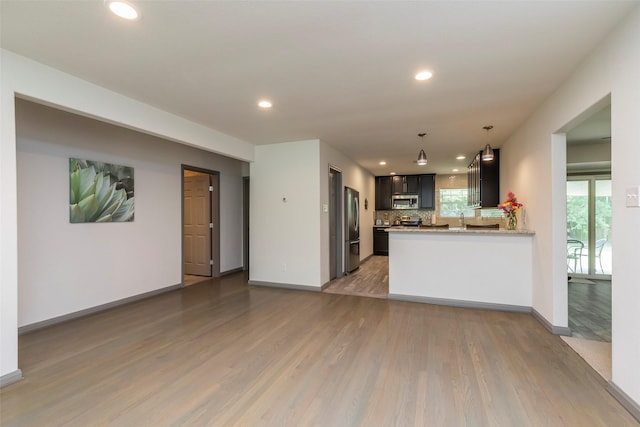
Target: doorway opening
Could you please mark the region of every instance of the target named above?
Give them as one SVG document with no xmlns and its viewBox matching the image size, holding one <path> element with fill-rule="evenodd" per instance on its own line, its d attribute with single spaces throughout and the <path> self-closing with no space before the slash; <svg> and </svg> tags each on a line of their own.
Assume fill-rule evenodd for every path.
<svg viewBox="0 0 640 427">
<path fill-rule="evenodd" d="M 612 225 L 611 138 L 611 111 L 610 98 L 608 97 L 584 113 L 584 117 L 580 123 L 566 132 L 566 205 L 568 324 L 572 336 L 562 338 L 607 380 L 611 380 L 612 304 L 612 254 L 611 229 Z"/>
<path fill-rule="evenodd" d="M 329 166 L 329 204 L 328 208 L 329 218 L 329 241 L 330 281 L 344 275 L 342 248 L 342 194 L 341 190 L 342 186 L 342 173 L 335 167 Z"/>
<path fill-rule="evenodd" d="M 190 166 L 182 165 L 182 221 L 183 286 L 189 285 L 220 276 L 219 253 L 219 176 L 217 172 Z"/>
</svg>

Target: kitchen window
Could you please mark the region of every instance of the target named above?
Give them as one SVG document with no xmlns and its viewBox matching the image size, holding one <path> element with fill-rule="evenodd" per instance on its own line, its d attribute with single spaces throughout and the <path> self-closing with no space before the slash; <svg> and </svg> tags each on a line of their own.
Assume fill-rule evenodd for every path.
<svg viewBox="0 0 640 427">
<path fill-rule="evenodd" d="M 440 217 L 459 217 L 462 212 L 466 218 L 474 217 L 475 213 L 475 209 L 469 208 L 467 205 L 467 188 L 455 189 L 440 188 L 439 193 L 439 213 Z"/>
</svg>

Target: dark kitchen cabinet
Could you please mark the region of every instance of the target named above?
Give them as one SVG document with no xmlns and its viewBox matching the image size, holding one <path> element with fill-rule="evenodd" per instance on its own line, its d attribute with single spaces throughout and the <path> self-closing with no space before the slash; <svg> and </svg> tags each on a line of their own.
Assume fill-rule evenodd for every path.
<svg viewBox="0 0 640 427">
<path fill-rule="evenodd" d="M 392 176 L 381 176 L 375 178 L 375 210 L 391 210 L 392 206 Z"/>
<path fill-rule="evenodd" d="M 471 207 L 496 207 L 500 202 L 499 175 L 499 149 L 494 149 L 494 159 L 490 161 L 482 161 L 482 151 L 476 154 L 473 160 L 467 169 L 468 189 L 468 205 Z"/>
<path fill-rule="evenodd" d="M 392 196 L 400 194 L 419 195 L 419 209 L 435 209 L 435 174 L 424 174 L 422 175 L 411 175 L 379 176 L 375 178 L 375 190 L 376 194 L 375 205 L 375 210 L 392 210 Z"/>
<path fill-rule="evenodd" d="M 409 175 L 403 176 L 397 175 L 392 177 L 392 190 L 394 195 L 401 194 L 409 194 L 414 195 L 418 194 L 419 190 L 419 177 L 416 175 Z"/>
<path fill-rule="evenodd" d="M 435 209 L 435 174 L 425 174 L 419 176 L 419 205 L 420 209 Z"/>
<path fill-rule="evenodd" d="M 388 234 L 385 230 L 385 227 L 374 227 L 373 231 L 374 235 L 373 244 L 374 242 L 374 250 L 373 248 L 374 255 L 381 255 L 388 256 Z"/>
</svg>

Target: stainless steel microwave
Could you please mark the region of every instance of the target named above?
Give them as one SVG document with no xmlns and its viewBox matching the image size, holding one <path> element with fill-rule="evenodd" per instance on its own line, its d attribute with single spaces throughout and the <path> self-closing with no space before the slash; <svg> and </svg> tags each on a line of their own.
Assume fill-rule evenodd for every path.
<svg viewBox="0 0 640 427">
<path fill-rule="evenodd" d="M 418 209 L 419 207 L 418 201 L 419 201 L 418 195 L 392 195 L 392 209 Z"/>
</svg>

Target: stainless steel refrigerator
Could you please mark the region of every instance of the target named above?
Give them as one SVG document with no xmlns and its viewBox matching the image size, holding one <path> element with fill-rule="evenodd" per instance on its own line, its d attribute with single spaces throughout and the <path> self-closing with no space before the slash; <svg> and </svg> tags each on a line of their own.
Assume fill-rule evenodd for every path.
<svg viewBox="0 0 640 427">
<path fill-rule="evenodd" d="M 350 273 L 359 267 L 360 260 L 359 251 L 359 192 L 353 189 L 345 187 L 345 197 L 344 201 L 345 211 L 345 272 Z"/>
</svg>

